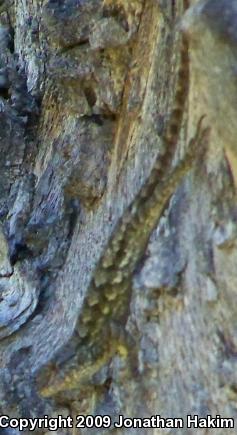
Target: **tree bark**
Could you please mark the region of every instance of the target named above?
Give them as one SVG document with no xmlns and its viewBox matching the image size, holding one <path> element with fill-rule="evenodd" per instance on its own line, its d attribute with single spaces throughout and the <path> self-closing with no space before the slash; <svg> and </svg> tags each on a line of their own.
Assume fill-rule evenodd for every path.
<svg viewBox="0 0 237 435">
<path fill-rule="evenodd" d="M 187 428 L 187 415 L 236 418 L 236 267 L 236 183 L 237 177 L 236 128 L 236 104 L 237 2 L 220 0 L 191 1 L 127 0 L 17 0 L 0 2 L 0 104 L 0 217 L 0 344 L 1 354 L 0 377 L 0 412 L 13 418 L 90 414 L 109 415 L 114 420 L 121 414 L 130 417 L 147 417 L 158 414 L 164 418 L 184 418 L 184 427 L 175 429 L 175 433 L 210 433 L 212 428 Z M 208 130 L 208 139 L 198 144 L 198 156 L 170 200 L 131 279 L 132 294 L 127 321 L 117 326 L 120 335 L 126 333 L 129 350 L 126 358 L 118 353 L 110 356 L 83 385 L 47 398 L 40 392 L 41 385 L 55 372 L 60 375 L 60 369 L 76 353 L 87 362 L 87 349 L 68 346 L 78 320 L 85 315 L 84 303 L 94 271 L 120 218 L 146 181 L 155 162 L 161 160 L 169 144 L 164 138 L 178 92 L 183 34 L 189 43 L 189 90 L 183 109 L 183 119 L 172 165 L 167 174 L 167 180 L 186 152 L 191 138 L 195 136 L 200 119 Z M 133 429 L 113 429 L 57 429 L 55 433 L 132 433 Z M 143 429 L 135 433 L 160 433 L 161 429 Z M 40 433 L 46 433 L 50 428 L 35 428 Z M 223 434 L 223 430 L 216 427 L 215 433 Z"/>
</svg>

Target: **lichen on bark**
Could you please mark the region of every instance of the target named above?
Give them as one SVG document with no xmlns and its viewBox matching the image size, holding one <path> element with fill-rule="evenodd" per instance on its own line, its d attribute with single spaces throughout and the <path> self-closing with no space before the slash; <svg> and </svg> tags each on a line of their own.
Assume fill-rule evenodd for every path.
<svg viewBox="0 0 237 435">
<path fill-rule="evenodd" d="M 0 339 L 1 358 L 0 373 L 0 411 L 15 417 L 53 415 L 61 413 L 90 413 L 94 397 L 94 412 L 115 415 L 117 411 L 135 417 L 159 413 L 163 416 L 185 418 L 186 414 L 236 416 L 236 328 L 235 324 L 236 266 L 236 79 L 236 0 L 192 0 L 186 13 L 187 1 L 128 0 L 55 0 L 39 1 L 24 1 L 0 2 L 0 122 L 1 126 L 0 143 Z M 182 31 L 189 41 L 190 81 L 183 122 L 173 164 L 181 159 L 201 117 L 205 115 L 204 123 L 210 130 L 207 148 L 203 147 L 192 171 L 179 186 L 161 220 L 134 275 L 128 321 L 120 328 L 132 335 L 132 364 L 118 354 L 103 363 L 79 392 L 63 391 L 60 400 L 42 398 L 38 390 L 41 369 L 59 352 L 60 364 L 75 356 L 77 342 L 65 347 L 73 333 L 78 317 L 88 315 L 83 305 L 94 270 L 118 221 L 147 178 L 156 158 L 163 155 L 167 146 L 163 138 L 173 107 L 178 81 Z M 88 360 L 87 347 L 79 349 L 80 363 Z"/>
</svg>

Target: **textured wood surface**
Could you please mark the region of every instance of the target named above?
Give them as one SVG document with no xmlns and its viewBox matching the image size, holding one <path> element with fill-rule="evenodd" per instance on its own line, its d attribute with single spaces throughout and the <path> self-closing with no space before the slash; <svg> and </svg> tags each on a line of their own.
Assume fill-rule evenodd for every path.
<svg viewBox="0 0 237 435">
<path fill-rule="evenodd" d="M 236 212 L 236 79 L 236 1 L 181 1 L 125 1 L 39 1 L 1 2 L 0 110 L 0 201 L 1 225 L 0 248 L 0 343 L 1 353 L 0 376 L 0 410 L 15 416 L 87 412 L 144 416 L 156 413 L 170 417 L 184 417 L 188 414 L 235 416 L 236 386 L 235 374 Z"/>
</svg>

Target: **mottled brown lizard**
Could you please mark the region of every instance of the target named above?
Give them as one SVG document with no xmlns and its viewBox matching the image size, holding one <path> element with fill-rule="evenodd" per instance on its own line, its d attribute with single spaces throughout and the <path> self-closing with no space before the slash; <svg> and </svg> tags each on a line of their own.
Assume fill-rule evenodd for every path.
<svg viewBox="0 0 237 435">
<path fill-rule="evenodd" d="M 208 130 L 203 128 L 201 118 L 198 124 L 196 133 L 189 143 L 188 149 L 184 158 L 176 167 L 172 169 L 172 162 L 180 132 L 188 87 L 189 70 L 188 45 L 186 37 L 182 35 L 182 47 L 180 53 L 180 65 L 173 108 L 164 136 L 165 151 L 162 156 L 158 156 L 150 175 L 138 194 L 119 221 L 108 243 L 107 247 L 96 268 L 81 311 L 73 337 L 59 354 L 65 354 L 70 347 L 74 350 L 74 356 L 64 363 L 60 363 L 60 357 L 55 356 L 55 365 L 52 370 L 49 366 L 41 372 L 39 386 L 41 394 L 45 397 L 56 396 L 66 390 L 76 389 L 90 380 L 93 375 L 117 353 L 125 357 L 128 352 L 124 340 L 113 329 L 114 324 L 120 324 L 124 325 L 128 317 L 131 294 L 131 279 L 136 266 L 144 253 L 151 233 L 156 226 L 170 198 L 184 176 L 192 166 L 197 154 L 197 150 Z M 54 369 L 58 365 L 59 370 Z"/>
</svg>

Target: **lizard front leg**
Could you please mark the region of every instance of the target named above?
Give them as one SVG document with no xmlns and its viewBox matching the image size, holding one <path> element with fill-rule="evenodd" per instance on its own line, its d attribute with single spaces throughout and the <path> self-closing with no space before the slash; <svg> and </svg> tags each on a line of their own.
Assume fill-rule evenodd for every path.
<svg viewBox="0 0 237 435">
<path fill-rule="evenodd" d="M 116 340 L 110 341 L 108 348 L 103 351 L 94 361 L 90 362 L 88 361 L 80 365 L 79 361 L 77 356 L 76 356 L 63 366 L 62 366 L 60 371 L 55 377 L 55 374 L 51 373 L 51 379 L 49 379 L 49 384 L 41 388 L 40 392 L 43 397 L 50 397 L 55 396 L 63 391 L 68 390 L 78 389 L 86 383 L 90 383 L 94 374 L 95 375 L 117 352 L 120 356 L 127 357 L 127 349 L 123 343 Z"/>
</svg>

